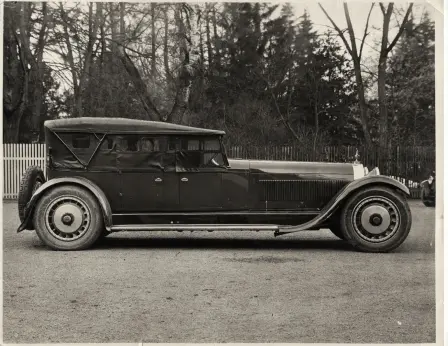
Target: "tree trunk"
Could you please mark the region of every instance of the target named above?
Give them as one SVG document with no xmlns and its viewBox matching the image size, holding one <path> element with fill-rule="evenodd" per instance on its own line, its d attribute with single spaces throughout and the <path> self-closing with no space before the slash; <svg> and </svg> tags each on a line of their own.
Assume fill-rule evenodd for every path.
<svg viewBox="0 0 448 346">
<path fill-rule="evenodd" d="M 367 148 L 371 148 L 373 144 L 371 139 L 368 121 L 369 117 L 369 111 L 366 103 L 364 86 L 361 73 L 361 67 L 359 61 L 354 62 L 355 72 L 355 76 L 357 84 L 358 103 L 359 107 L 361 124 L 366 143 Z"/>
<path fill-rule="evenodd" d="M 168 14 L 168 6 L 165 6 L 164 11 L 164 39 L 163 43 L 164 55 L 164 67 L 165 71 L 166 79 L 168 81 L 168 85 L 171 80 L 171 76 L 169 64 L 168 40 L 169 29 Z"/>
<path fill-rule="evenodd" d="M 384 148 L 388 146 L 389 141 L 388 124 L 388 112 L 386 90 L 386 73 L 387 57 L 381 56 L 379 60 L 378 69 L 378 80 L 377 84 L 378 90 L 379 114 L 379 145 Z"/>
<path fill-rule="evenodd" d="M 350 39 L 350 44 L 349 44 L 342 31 L 325 10 L 322 5 L 319 5 L 328 19 L 329 19 L 336 31 L 337 31 L 353 61 L 356 81 L 361 124 L 365 140 L 368 148 L 372 148 L 372 140 L 370 134 L 368 119 L 369 119 L 369 113 L 365 98 L 365 90 L 361 70 L 361 64 L 362 48 L 367 34 L 366 34 L 373 5 L 372 6 L 369 13 L 366 24 L 366 30 L 363 38 L 361 42 L 361 48 L 358 54 L 358 51 L 353 27 L 347 3 L 344 3 L 343 7 Z"/>
<path fill-rule="evenodd" d="M 156 39 L 156 35 L 155 20 L 156 22 L 155 13 L 155 8 L 156 4 L 155 3 L 151 3 L 151 53 L 151 72 L 152 78 L 156 78 L 156 43 L 157 45 Z"/>
<path fill-rule="evenodd" d="M 118 53 L 119 55 L 118 46 L 119 39 L 118 34 L 118 30 L 117 7 L 120 4 L 114 3 L 110 3 L 110 10 L 111 30 L 111 35 L 112 39 L 111 48 L 112 53 L 116 56 Z"/>
<path fill-rule="evenodd" d="M 210 11 L 207 3 L 206 12 L 207 10 L 206 19 L 206 40 L 208 59 L 209 71 L 212 72 L 213 60 L 213 54 L 211 41 L 210 28 Z"/>
<path fill-rule="evenodd" d="M 76 108 L 78 116 L 83 117 L 83 92 L 85 88 L 88 78 L 91 72 L 91 66 L 93 62 L 93 48 L 95 43 L 100 20 L 102 16 L 102 3 L 98 2 L 96 5 L 96 12 L 94 20 L 93 15 L 92 7 L 90 7 L 89 14 L 89 38 L 85 55 L 84 56 L 84 66 L 79 80 L 78 97 L 76 101 Z"/>
<path fill-rule="evenodd" d="M 31 34 L 29 29 L 31 14 L 28 10 L 28 4 L 22 2 L 22 10 L 20 16 L 20 33 L 21 49 L 24 54 L 25 62 L 24 60 L 25 66 L 30 65 L 31 67 L 30 74 L 28 75 L 34 84 L 32 95 L 32 102 L 33 106 L 32 111 L 32 125 L 35 132 L 39 133 L 41 110 L 43 99 L 43 66 L 42 62 L 43 58 L 43 52 L 45 44 L 45 34 L 47 23 L 47 4 L 42 2 L 42 11 L 43 15 L 41 28 L 39 33 L 34 57 L 31 50 L 30 39 L 29 40 Z"/>
<path fill-rule="evenodd" d="M 198 28 L 199 41 L 200 59 L 201 73 L 203 73 L 204 69 L 204 63 L 205 59 L 204 46 L 203 31 L 202 24 L 202 20 L 200 20 L 200 22 L 198 18 Z M 199 9 L 198 11 L 198 17 L 202 16 L 201 15 L 201 13 Z"/>
<path fill-rule="evenodd" d="M 389 45 L 388 38 L 390 25 L 390 21 L 392 16 L 394 7 L 393 3 L 388 3 L 387 10 L 381 2 L 380 4 L 383 15 L 382 39 L 381 41 L 380 56 L 378 66 L 378 79 L 377 83 L 378 91 L 379 113 L 379 143 L 381 148 L 387 148 L 389 144 L 389 128 L 386 88 L 386 76 L 387 60 L 389 52 L 393 49 L 401 36 L 407 23 L 410 14 L 412 10 L 413 4 L 409 5 L 403 20 L 395 37 Z"/>
<path fill-rule="evenodd" d="M 4 38 L 4 45 L 5 53 L 3 59 L 4 64 L 3 105 L 3 138 L 5 143 L 17 143 L 19 140 L 19 135 L 20 127 L 25 109 L 28 105 L 29 89 L 29 71 L 26 53 L 24 47 L 25 42 L 29 42 L 27 39 L 28 35 L 26 31 L 28 14 L 22 4 L 17 4 L 10 7 L 5 7 Z M 15 14 L 18 8 L 23 8 L 18 18 Z M 19 27 L 19 36 L 16 31 L 18 25 Z"/>
<path fill-rule="evenodd" d="M 185 123 L 184 115 L 186 110 L 188 107 L 189 96 L 192 83 L 189 70 L 191 62 L 190 61 L 190 29 L 187 30 L 182 13 L 182 8 L 183 4 L 180 4 L 176 10 L 176 19 L 180 40 L 179 44 L 180 48 L 180 53 L 181 65 L 179 74 L 177 80 L 177 87 L 176 96 L 172 110 L 168 116 L 168 121 L 176 123 Z"/>
<path fill-rule="evenodd" d="M 217 29 L 216 9 L 216 3 L 215 3 L 211 5 L 213 6 L 213 8 L 212 12 L 213 12 L 212 20 L 213 24 L 214 40 L 215 46 L 215 59 L 214 59 L 217 66 L 220 66 L 221 62 L 221 54 L 219 44 Z"/>
<path fill-rule="evenodd" d="M 153 103 L 150 96 L 145 83 L 144 83 L 138 70 L 133 62 L 126 53 L 123 43 L 125 40 L 125 28 L 124 23 L 125 3 L 119 3 L 120 11 L 120 16 L 119 20 L 120 26 L 120 31 L 118 36 L 115 28 L 115 29 L 116 44 L 113 43 L 116 52 L 129 76 L 146 112 L 149 119 L 152 120 L 159 121 L 161 117 L 159 112 Z M 115 20 L 116 16 L 116 9 L 110 14 L 114 19 L 112 27 L 116 27 L 118 21 Z"/>
<path fill-rule="evenodd" d="M 79 116 L 77 112 L 76 104 L 80 98 L 79 90 L 78 85 L 79 87 L 76 68 L 74 62 L 73 51 L 68 30 L 68 19 L 64 9 L 62 3 L 60 3 L 60 11 L 63 24 L 64 38 L 67 48 L 67 57 L 70 68 L 71 76 L 72 74 L 72 79 L 74 94 L 75 108 L 74 112 L 76 116 Z"/>
</svg>

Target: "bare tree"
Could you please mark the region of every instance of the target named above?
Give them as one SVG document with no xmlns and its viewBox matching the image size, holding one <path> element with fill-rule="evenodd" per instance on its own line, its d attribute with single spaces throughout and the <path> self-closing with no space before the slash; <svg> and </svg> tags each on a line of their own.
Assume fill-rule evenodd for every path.
<svg viewBox="0 0 448 346">
<path fill-rule="evenodd" d="M 382 34 L 380 54 L 378 65 L 378 79 L 377 83 L 378 87 L 378 93 L 379 111 L 380 117 L 379 121 L 380 147 L 385 147 L 389 144 L 388 125 L 388 115 L 386 89 L 386 72 L 388 55 L 395 46 L 402 34 L 412 11 L 413 4 L 411 3 L 407 9 L 406 13 L 395 37 L 390 44 L 388 38 L 390 26 L 390 22 L 394 9 L 394 3 L 389 3 L 386 9 L 383 3 L 380 3 L 380 7 L 383 14 L 383 19 Z"/>
<path fill-rule="evenodd" d="M 185 123 L 184 115 L 187 108 L 192 83 L 191 76 L 191 72 L 193 64 L 193 59 L 191 59 L 191 47 L 192 43 L 191 36 L 191 32 L 190 17 L 191 9 L 188 4 L 177 4 L 175 13 L 177 30 L 178 30 L 179 54 L 180 62 L 179 71 L 175 85 L 175 97 L 173 106 L 171 111 L 168 115 L 166 120 L 170 122 L 181 123 Z"/>
<path fill-rule="evenodd" d="M 93 49 L 95 44 L 97 40 L 97 35 L 102 16 L 103 5 L 100 1 L 96 5 L 96 12 L 93 16 L 93 5 L 91 2 L 89 5 L 89 15 L 88 19 L 89 25 L 88 37 L 88 41 L 86 50 L 84 54 L 84 63 L 81 72 L 79 80 L 79 90 L 78 94 L 79 96 L 76 102 L 76 108 L 78 116 L 83 116 L 82 101 L 82 93 L 86 86 L 87 80 L 91 73 L 91 67 L 93 63 L 93 56 L 94 54 Z"/>
<path fill-rule="evenodd" d="M 117 4 L 113 3 L 111 5 L 111 11 L 112 31 L 113 49 L 119 57 L 131 80 L 138 94 L 149 119 L 158 121 L 161 120 L 161 115 L 152 100 L 146 85 L 134 63 L 126 52 L 124 43 L 126 35 L 124 21 L 125 9 L 126 3 L 121 3 Z M 118 27 L 117 18 L 118 16 L 120 26 L 118 35 L 117 25 Z M 119 17 L 117 13 L 118 10 L 117 7 L 119 7 Z"/>
<path fill-rule="evenodd" d="M 365 85 L 362 76 L 361 61 L 363 49 L 368 32 L 370 17 L 375 4 L 373 2 L 369 11 L 366 23 L 363 37 L 361 41 L 359 52 L 358 51 L 355 35 L 347 3 L 344 3 L 344 10 L 347 26 L 347 30 L 349 34 L 350 44 L 347 40 L 343 32 L 334 21 L 321 4 L 318 4 L 331 23 L 343 42 L 352 59 L 354 67 L 357 89 L 359 108 L 362 127 L 367 146 L 372 146 L 372 141 L 370 133 L 369 121 L 369 110 L 366 102 L 365 93 Z"/>
<path fill-rule="evenodd" d="M 380 7 L 383 14 L 382 36 L 378 66 L 378 77 L 377 82 L 380 119 L 379 122 L 379 141 L 380 147 L 386 147 L 388 143 L 388 116 L 386 90 L 386 72 L 388 55 L 395 46 L 402 34 L 412 11 L 413 3 L 408 6 L 406 13 L 402 22 L 399 26 L 398 31 L 394 38 L 390 44 L 388 38 L 390 27 L 390 23 L 394 8 L 393 3 L 389 3 L 386 9 L 383 3 L 380 3 Z M 368 146 L 371 146 L 372 142 L 370 136 L 368 123 L 369 115 L 369 111 L 365 99 L 365 88 L 361 72 L 361 64 L 362 52 L 365 42 L 365 40 L 368 35 L 369 21 L 375 3 L 372 4 L 368 15 L 363 36 L 361 42 L 359 53 L 358 53 L 354 31 L 349 12 L 347 3 L 344 3 L 344 9 L 350 41 L 350 45 L 347 41 L 342 30 L 338 27 L 334 21 L 320 3 L 319 5 L 343 41 L 346 48 L 352 58 L 354 66 L 357 85 L 359 104 L 364 135 Z"/>
</svg>

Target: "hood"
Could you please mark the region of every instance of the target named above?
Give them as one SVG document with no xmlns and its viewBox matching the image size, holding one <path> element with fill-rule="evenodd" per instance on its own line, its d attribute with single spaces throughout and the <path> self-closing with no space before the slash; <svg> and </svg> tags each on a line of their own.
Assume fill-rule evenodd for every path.
<svg viewBox="0 0 448 346">
<path fill-rule="evenodd" d="M 358 179 L 364 177 L 366 173 L 363 164 L 345 163 L 313 162 L 287 161 L 265 160 L 253 160 L 229 159 L 230 168 L 235 169 L 248 170 L 255 173 L 256 172 L 271 174 L 285 174 L 323 176 L 329 177 L 333 175 L 338 176 L 344 176 L 351 179 Z"/>
</svg>

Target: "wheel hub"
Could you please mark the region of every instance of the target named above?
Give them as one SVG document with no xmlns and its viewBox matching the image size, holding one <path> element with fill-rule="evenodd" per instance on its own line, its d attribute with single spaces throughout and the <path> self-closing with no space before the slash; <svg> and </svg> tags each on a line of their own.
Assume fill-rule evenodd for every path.
<svg viewBox="0 0 448 346">
<path fill-rule="evenodd" d="M 380 234 L 386 231 L 390 224 L 390 217 L 389 213 L 386 208 L 380 205 L 372 205 L 367 207 L 362 211 L 361 218 L 361 223 L 364 229 L 368 232 L 372 234 Z"/>
<path fill-rule="evenodd" d="M 51 234 L 58 239 L 66 241 L 72 241 L 82 237 L 90 225 L 91 219 L 89 210 L 84 201 L 74 196 L 62 196 L 51 203 L 46 211 L 46 221 L 47 227 Z"/>
<path fill-rule="evenodd" d="M 74 216 L 72 214 L 68 213 L 62 216 L 62 222 L 66 225 L 68 226 L 72 224 L 74 220 Z"/>
<path fill-rule="evenodd" d="M 381 224 L 383 220 L 380 214 L 375 214 L 370 217 L 370 222 L 373 226 L 377 226 L 381 225 Z"/>
<path fill-rule="evenodd" d="M 69 203 L 58 206 L 55 210 L 54 215 L 54 222 L 57 229 L 64 233 L 72 233 L 78 230 L 82 223 L 83 219 L 83 214 L 81 208 L 73 204 L 67 204 Z"/>
</svg>

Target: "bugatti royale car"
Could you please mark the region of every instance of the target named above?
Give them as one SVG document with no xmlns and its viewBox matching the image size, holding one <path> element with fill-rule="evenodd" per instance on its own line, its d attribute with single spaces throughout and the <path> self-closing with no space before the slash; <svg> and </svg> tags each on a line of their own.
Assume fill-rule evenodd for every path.
<svg viewBox="0 0 448 346">
<path fill-rule="evenodd" d="M 275 236 L 310 230 L 330 229 L 334 235 L 349 243 L 357 250 L 369 252 L 388 252 L 400 246 L 409 234 L 412 218 L 407 200 L 409 189 L 396 180 L 381 175 L 376 167 L 369 172 L 361 163 L 298 162 L 228 159 L 223 142 L 224 132 L 160 122 L 112 118 L 72 118 L 46 121 L 44 125 L 46 146 L 46 174 L 38 167 L 29 167 L 22 178 L 18 207 L 21 223 L 17 231 L 35 230 L 42 242 L 54 250 L 78 250 L 90 248 L 102 237 L 121 231 L 216 231 L 241 230 L 272 231 Z"/>
</svg>

